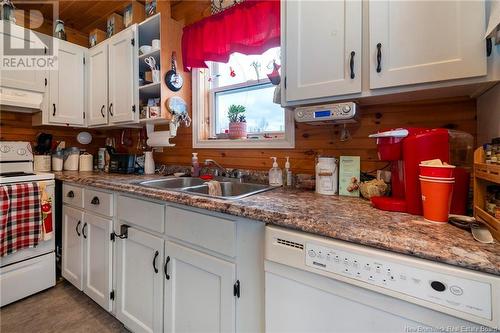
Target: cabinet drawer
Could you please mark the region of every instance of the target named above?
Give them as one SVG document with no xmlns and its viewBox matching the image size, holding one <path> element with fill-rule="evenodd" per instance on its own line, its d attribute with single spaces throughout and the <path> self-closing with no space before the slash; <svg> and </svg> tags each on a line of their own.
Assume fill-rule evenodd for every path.
<svg viewBox="0 0 500 333">
<path fill-rule="evenodd" d="M 63 183 L 62 189 L 63 203 L 69 204 L 80 208 L 83 208 L 83 188 Z"/>
<path fill-rule="evenodd" d="M 164 225 L 165 223 L 165 206 L 161 204 L 125 196 L 119 195 L 117 199 L 117 212 L 118 218 L 122 221 L 128 222 L 160 233 L 163 233 L 165 229 Z"/>
<path fill-rule="evenodd" d="M 103 192 L 89 189 L 85 189 L 84 194 L 84 209 L 100 214 L 107 216 L 113 216 L 113 195 L 110 193 Z"/>
<path fill-rule="evenodd" d="M 171 206 L 167 206 L 166 213 L 166 231 L 168 235 L 198 246 L 226 255 L 231 257 L 235 257 L 236 251 L 236 225 L 235 221 L 214 216 Z"/>
</svg>

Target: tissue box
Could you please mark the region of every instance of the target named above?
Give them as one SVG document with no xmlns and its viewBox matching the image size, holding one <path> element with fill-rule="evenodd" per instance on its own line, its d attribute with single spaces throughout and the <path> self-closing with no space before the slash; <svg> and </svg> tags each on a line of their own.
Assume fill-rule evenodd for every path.
<svg viewBox="0 0 500 333">
<path fill-rule="evenodd" d="M 145 18 L 145 10 L 144 6 L 140 3 L 136 1 L 134 1 L 126 7 L 124 11 L 123 20 L 124 26 L 127 27 L 131 26 L 133 24 L 142 22 Z"/>
<path fill-rule="evenodd" d="M 123 30 L 124 26 L 123 25 L 123 18 L 120 14 L 113 13 L 108 17 L 107 22 L 107 29 L 106 33 L 108 38 Z"/>
<path fill-rule="evenodd" d="M 89 34 L 89 46 L 92 47 L 96 46 L 98 44 L 106 39 L 106 33 L 103 31 L 99 29 L 93 29 Z"/>
<path fill-rule="evenodd" d="M 341 156 L 339 163 L 339 194 L 346 196 L 352 196 L 359 197 L 360 175 L 360 156 Z"/>
</svg>

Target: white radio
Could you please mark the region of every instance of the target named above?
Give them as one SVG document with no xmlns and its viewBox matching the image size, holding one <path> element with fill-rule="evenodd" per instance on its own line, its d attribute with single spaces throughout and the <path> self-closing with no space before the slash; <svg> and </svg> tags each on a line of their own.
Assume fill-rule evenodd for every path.
<svg viewBox="0 0 500 333">
<path fill-rule="evenodd" d="M 295 120 L 298 122 L 302 122 L 309 123 L 313 125 L 318 125 L 328 123 L 353 123 L 357 122 L 358 115 L 357 106 L 354 102 L 343 103 L 320 105 L 314 106 L 298 107 L 294 110 L 295 114 Z"/>
</svg>

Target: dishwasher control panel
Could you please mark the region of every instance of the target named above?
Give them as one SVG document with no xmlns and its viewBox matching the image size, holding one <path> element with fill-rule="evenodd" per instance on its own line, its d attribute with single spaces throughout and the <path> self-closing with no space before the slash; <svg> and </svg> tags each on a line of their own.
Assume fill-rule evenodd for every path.
<svg viewBox="0 0 500 333">
<path fill-rule="evenodd" d="M 386 289 L 457 310 L 476 316 L 490 320 L 492 319 L 492 293 L 490 284 L 417 268 L 362 255 L 352 253 L 338 249 L 326 247 L 312 243 L 306 243 L 305 250 L 305 264 L 310 267 L 340 275 Z"/>
</svg>

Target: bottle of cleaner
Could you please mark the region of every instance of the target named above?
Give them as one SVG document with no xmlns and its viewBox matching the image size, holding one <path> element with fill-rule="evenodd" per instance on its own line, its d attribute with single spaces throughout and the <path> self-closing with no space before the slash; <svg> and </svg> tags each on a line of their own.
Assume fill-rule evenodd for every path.
<svg viewBox="0 0 500 333">
<path fill-rule="evenodd" d="M 283 184 L 283 174 L 281 169 L 279 168 L 276 157 L 271 157 L 272 160 L 273 158 L 273 165 L 269 172 L 269 185 L 272 186 L 282 186 Z"/>
<path fill-rule="evenodd" d="M 198 156 L 197 158 L 198 153 L 192 153 L 192 159 L 191 176 L 194 177 L 199 177 L 200 175 L 200 166 L 198 160 Z"/>
<path fill-rule="evenodd" d="M 284 185 L 287 187 L 292 187 L 293 185 L 293 179 L 290 162 L 289 163 L 289 158 L 287 155 L 286 160 L 285 166 L 284 181 Z"/>
</svg>

